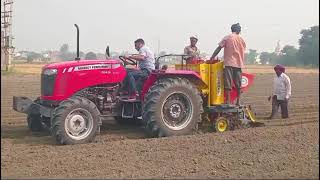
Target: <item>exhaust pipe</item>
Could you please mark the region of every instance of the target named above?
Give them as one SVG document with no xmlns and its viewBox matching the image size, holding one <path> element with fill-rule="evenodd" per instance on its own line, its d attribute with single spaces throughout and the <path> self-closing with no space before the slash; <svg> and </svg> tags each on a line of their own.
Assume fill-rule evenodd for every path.
<svg viewBox="0 0 320 180">
<path fill-rule="evenodd" d="M 75 28 L 76 26 L 77 32 L 77 55 L 75 59 L 76 60 L 80 60 L 79 53 L 79 28 L 77 24 L 74 24 Z"/>
</svg>

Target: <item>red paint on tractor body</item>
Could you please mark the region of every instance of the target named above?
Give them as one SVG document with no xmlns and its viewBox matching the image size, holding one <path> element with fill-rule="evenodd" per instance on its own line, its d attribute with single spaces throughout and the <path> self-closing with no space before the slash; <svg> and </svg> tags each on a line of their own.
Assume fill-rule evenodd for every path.
<svg viewBox="0 0 320 180">
<path fill-rule="evenodd" d="M 53 87 L 54 88 L 52 96 L 46 96 L 42 95 L 40 99 L 47 100 L 61 101 L 71 97 L 75 93 L 82 89 L 94 86 L 106 84 L 114 84 L 122 82 L 126 76 L 126 70 L 120 60 L 115 59 L 107 60 L 88 60 L 72 61 L 49 64 L 44 66 L 42 70 L 51 69 L 57 69 L 57 73 Z M 197 83 L 197 85 L 206 86 L 206 85 L 202 80 L 199 74 L 193 71 L 187 70 L 179 70 L 169 69 L 165 71 L 163 70 L 154 70 L 147 79 L 144 84 L 141 93 L 141 100 L 143 101 L 146 94 L 150 88 L 155 83 L 157 79 L 164 77 L 183 77 L 193 81 L 193 83 Z M 253 83 L 254 75 L 245 73 L 242 73 L 242 76 L 246 77 L 247 81 L 242 83 L 242 92 L 245 92 L 249 86 Z M 236 99 L 237 92 L 234 86 L 231 91 L 231 103 Z"/>
<path fill-rule="evenodd" d="M 41 99 L 46 100 L 50 100 L 61 101 L 66 99 L 70 97 L 75 93 L 80 90 L 88 87 L 93 86 L 105 84 L 110 84 L 122 82 L 126 75 L 126 71 L 125 69 L 119 60 L 83 60 L 79 61 L 70 61 L 66 62 L 49 64 L 43 67 L 43 70 L 50 69 L 57 69 L 56 79 L 55 80 L 53 94 L 52 96 L 41 96 Z"/>
</svg>

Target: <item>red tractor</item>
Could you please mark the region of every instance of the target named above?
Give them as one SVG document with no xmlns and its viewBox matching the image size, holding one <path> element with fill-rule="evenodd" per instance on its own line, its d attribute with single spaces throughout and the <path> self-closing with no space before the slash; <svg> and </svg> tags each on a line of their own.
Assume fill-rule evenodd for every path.
<svg viewBox="0 0 320 180">
<path fill-rule="evenodd" d="M 26 113 L 28 126 L 31 131 L 41 131 L 48 128 L 58 144 L 74 144 L 91 142 L 99 131 L 104 117 L 113 117 L 118 120 L 125 119 L 141 119 L 148 134 L 155 137 L 191 134 L 206 115 L 217 131 L 224 131 L 233 127 L 234 122 L 247 125 L 254 121 L 253 115 L 247 106 L 223 105 L 223 81 L 221 76 L 212 75 L 219 63 L 209 65 L 205 64 L 193 65 L 193 69 L 183 63 L 178 65 L 172 70 L 166 70 L 160 69 L 159 59 L 163 57 L 158 57 L 156 61 L 156 68 L 147 79 L 140 80 L 142 88 L 139 101 L 132 102 L 121 100 L 119 93 L 126 74 L 125 66 L 129 64 L 136 65 L 135 61 L 121 57 L 117 59 L 106 58 L 106 60 L 79 60 L 79 30 L 76 24 L 77 31 L 77 58 L 72 61 L 45 65 L 42 69 L 41 78 L 41 96 L 34 101 L 26 97 L 13 97 L 13 109 L 19 112 Z M 243 73 L 246 80 L 243 91 L 253 82 L 253 75 Z M 196 68 L 209 68 L 207 72 Z M 109 47 L 106 52 L 109 58 Z M 184 55 L 180 55 L 183 60 Z M 232 101 L 235 98 L 233 94 Z"/>
</svg>

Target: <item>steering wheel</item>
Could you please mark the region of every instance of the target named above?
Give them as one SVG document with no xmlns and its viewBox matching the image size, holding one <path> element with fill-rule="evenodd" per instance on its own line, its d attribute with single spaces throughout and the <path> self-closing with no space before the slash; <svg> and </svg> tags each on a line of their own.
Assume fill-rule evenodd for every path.
<svg viewBox="0 0 320 180">
<path fill-rule="evenodd" d="M 125 56 L 119 56 L 119 58 L 122 62 L 123 61 L 124 64 L 127 65 L 137 65 L 137 62 L 135 60 L 128 58 L 123 57 Z"/>
</svg>

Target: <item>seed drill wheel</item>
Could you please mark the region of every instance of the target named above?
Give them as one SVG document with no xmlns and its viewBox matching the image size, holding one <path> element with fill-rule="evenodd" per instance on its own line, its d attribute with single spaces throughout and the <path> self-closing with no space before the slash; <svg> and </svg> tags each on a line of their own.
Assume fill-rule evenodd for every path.
<svg viewBox="0 0 320 180">
<path fill-rule="evenodd" d="M 98 121 L 100 117 L 100 113 L 95 104 L 89 100 L 83 97 L 78 97 L 76 96 L 61 102 L 58 107 L 54 109 L 53 116 L 51 117 L 52 127 L 52 135 L 55 139 L 58 144 L 78 144 L 91 142 L 94 138 L 99 127 Z"/>
<path fill-rule="evenodd" d="M 218 117 L 214 122 L 214 130 L 217 132 L 224 132 L 230 129 L 230 125 L 229 121 L 226 117 L 220 116 L 222 117 Z"/>
<path fill-rule="evenodd" d="M 147 132 L 149 136 L 156 137 L 168 136 L 183 135 L 191 134 L 192 132 L 197 130 L 199 121 L 201 123 L 201 115 L 203 111 L 202 103 L 202 99 L 198 90 L 188 79 L 176 77 L 174 78 L 167 78 L 159 79 L 150 89 L 145 97 L 145 101 L 143 105 L 143 109 L 142 118 Z"/>
</svg>

